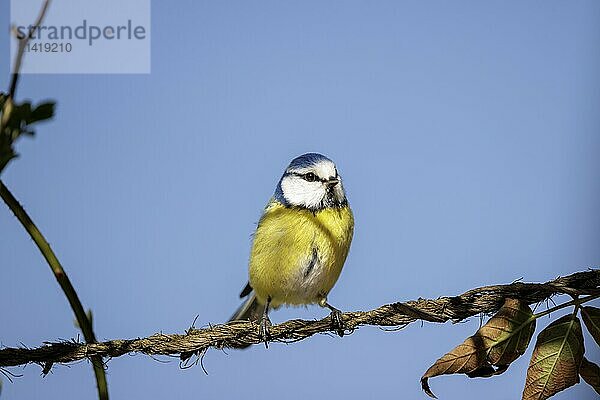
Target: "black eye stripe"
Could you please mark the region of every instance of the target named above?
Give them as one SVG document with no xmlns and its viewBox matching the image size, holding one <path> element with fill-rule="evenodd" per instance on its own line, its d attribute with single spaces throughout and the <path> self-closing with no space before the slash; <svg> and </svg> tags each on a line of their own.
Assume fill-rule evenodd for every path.
<svg viewBox="0 0 600 400">
<path fill-rule="evenodd" d="M 327 182 L 327 179 L 324 179 L 319 177 L 315 174 L 313 172 L 303 173 L 294 172 L 290 172 L 289 175 L 291 175 L 299 177 L 309 182 L 313 182 L 317 181 L 322 182 Z"/>
</svg>

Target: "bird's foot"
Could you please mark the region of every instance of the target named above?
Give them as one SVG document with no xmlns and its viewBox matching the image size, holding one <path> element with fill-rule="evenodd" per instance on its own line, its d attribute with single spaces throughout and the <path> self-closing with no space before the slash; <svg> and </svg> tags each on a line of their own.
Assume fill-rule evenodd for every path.
<svg viewBox="0 0 600 400">
<path fill-rule="evenodd" d="M 268 316 L 264 314 L 260 321 L 259 326 L 259 334 L 261 338 L 265 345 L 265 348 L 268 348 L 268 342 L 270 338 L 270 328 L 272 324 Z"/>
<path fill-rule="evenodd" d="M 319 304 L 323 307 L 327 308 L 331 311 L 330 315 L 331 323 L 333 330 L 336 330 L 337 334 L 341 337 L 343 337 L 345 333 L 345 325 L 343 319 L 342 312 L 338 309 L 334 307 L 327 303 L 326 299 L 323 299 Z"/>
<path fill-rule="evenodd" d="M 330 315 L 331 322 L 332 326 L 333 329 L 337 331 L 337 334 L 341 337 L 343 337 L 345 333 L 345 325 L 342 317 L 342 313 L 340 310 L 336 309 L 332 309 Z"/>
</svg>

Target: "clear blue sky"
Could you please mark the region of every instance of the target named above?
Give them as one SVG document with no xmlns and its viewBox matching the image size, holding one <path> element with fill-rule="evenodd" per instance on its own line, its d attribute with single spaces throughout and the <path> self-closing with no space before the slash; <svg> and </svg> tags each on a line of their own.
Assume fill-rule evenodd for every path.
<svg viewBox="0 0 600 400">
<path fill-rule="evenodd" d="M 39 127 L 37 137 L 18 142 L 19 157 L 1 176 L 42 229 L 67 270 L 85 306 L 93 309 L 96 332 L 100 339 L 126 338 L 184 331 L 198 313 L 197 326 L 224 321 L 239 304 L 238 294 L 246 282 L 250 235 L 285 166 L 292 157 L 311 150 L 330 156 L 340 168 L 356 219 L 356 234 L 344 271 L 329 300 L 343 310 L 364 310 L 389 302 L 458 294 L 477 285 L 544 280 L 600 265 L 600 159 L 600 1 L 489 2 L 353 1 L 257 2 L 153 2 L 151 75 L 24 75 L 17 97 L 58 99 L 56 120 Z M 175 359 L 166 364 L 138 354 L 108 361 L 108 382 L 112 398 L 364 398 L 369 395 L 424 400 L 418 380 L 431 363 L 478 328 L 480 320 L 475 319 L 456 325 L 415 324 L 394 333 L 367 326 L 342 339 L 323 335 L 292 345 L 277 344 L 240 351 L 210 351 L 205 358 L 208 377 L 198 368 L 181 371 Z M 2 317 L 0 344 L 38 346 L 44 341 L 77 337 L 72 312 L 36 248 L 9 211 L 0 204 L 0 270 Z M 59 367 L 43 379 L 37 366 L 10 369 L 24 376 L 4 385 L 3 399 L 92 399 L 96 396 L 92 370 L 87 361 Z M 442 399 L 520 398 L 531 349 L 501 377 L 473 380 L 460 376 L 432 379 L 432 388 Z M 273 312 L 274 323 L 293 317 L 322 318 L 326 311 L 313 307 Z M 0 28 L 0 88 L 8 85 L 8 33 Z M 594 398 L 594 392 L 583 383 L 555 399 Z M 0 1 L 2 26 L 9 24 L 7 0 Z M 589 357 L 600 362 L 600 355 L 588 337 Z"/>
</svg>

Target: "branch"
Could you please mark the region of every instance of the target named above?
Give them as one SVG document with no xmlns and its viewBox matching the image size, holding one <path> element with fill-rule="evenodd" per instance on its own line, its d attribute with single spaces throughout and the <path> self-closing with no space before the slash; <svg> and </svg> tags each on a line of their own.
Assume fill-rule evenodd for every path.
<svg viewBox="0 0 600 400">
<path fill-rule="evenodd" d="M 0 179 L 0 196 L 20 222 L 37 246 L 48 264 L 65 295 L 74 313 L 80 328 L 87 343 L 95 343 L 96 339 L 90 319 L 86 314 L 77 294 L 67 275 L 58 259 L 43 235 L 18 201 Z M 103 362 L 101 356 L 93 356 L 91 358 L 97 383 L 97 387 L 100 400 L 108 400 L 108 392 L 106 379 Z"/>
<path fill-rule="evenodd" d="M 20 204 L 4 184 L 0 180 L 0 196 L 18 219 L 35 243 L 46 260 L 61 288 L 65 294 L 76 317 L 79 326 L 83 333 L 86 342 L 91 343 L 96 342 L 91 321 L 86 314 L 75 290 L 56 256 L 42 234 Z M 0 121 L 0 135 L 5 134 L 5 128 L 11 119 L 11 115 L 15 109 L 14 101 L 22 63 L 26 46 L 36 31 L 41 25 L 45 17 L 51 0 L 44 0 L 35 23 L 28 28 L 27 36 L 21 38 L 17 33 L 18 46 L 11 75 L 11 79 L 7 98 L 3 105 Z M 106 377 L 102 357 L 91 357 L 97 386 L 98 395 L 100 400 L 109 400 Z M 9 159 L 0 165 L 0 172 L 14 154 L 11 149 Z M 17 137 L 10 137 L 9 142 L 10 144 Z"/>
<path fill-rule="evenodd" d="M 443 297 L 433 300 L 424 299 L 385 305 L 367 312 L 360 311 L 343 313 L 342 318 L 346 332 L 351 333 L 362 325 L 390 327 L 403 327 L 417 320 L 441 323 L 449 321 L 458 322 L 481 313 L 488 314 L 496 312 L 502 305 L 505 298 L 515 298 L 530 304 L 539 303 L 559 294 L 578 295 L 600 295 L 600 270 L 583 271 L 545 283 L 516 283 L 483 287 L 471 290 L 455 297 Z M 6 367 L 34 363 L 43 365 L 46 373 L 54 363 L 68 363 L 92 357 L 117 357 L 134 352 L 150 355 L 175 355 L 187 352 L 197 352 L 201 355 L 209 349 L 238 348 L 262 342 L 257 323 L 247 321 L 234 321 L 224 324 L 211 326 L 201 329 L 190 328 L 185 334 L 156 334 L 149 337 L 127 340 L 113 340 L 100 343 L 91 343 L 85 344 L 74 342 L 48 343 L 36 349 L 20 348 L 5 348 L 0 350 L 0 367 Z M 327 333 L 336 332 L 337 328 L 329 317 L 318 320 L 292 320 L 270 327 L 271 342 L 293 342 L 305 339 L 318 333 Z"/>
</svg>

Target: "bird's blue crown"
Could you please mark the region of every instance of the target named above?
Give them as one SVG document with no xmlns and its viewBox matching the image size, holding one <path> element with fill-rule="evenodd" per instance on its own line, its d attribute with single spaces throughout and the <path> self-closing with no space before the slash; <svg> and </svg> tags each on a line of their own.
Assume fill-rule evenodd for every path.
<svg viewBox="0 0 600 400">
<path fill-rule="evenodd" d="M 322 161 L 332 161 L 327 157 L 318 153 L 308 153 L 301 155 L 292 160 L 286 170 L 286 171 L 291 170 L 308 167 L 316 164 Z"/>
<path fill-rule="evenodd" d="M 283 194 L 283 190 L 281 186 L 281 183 L 284 177 L 289 173 L 288 171 L 309 167 L 318 163 L 322 161 L 332 161 L 327 157 L 318 153 L 306 153 L 293 159 L 288 166 L 280 179 L 274 194 L 274 199 L 286 206 L 289 206 L 288 202 L 285 198 Z"/>
</svg>

